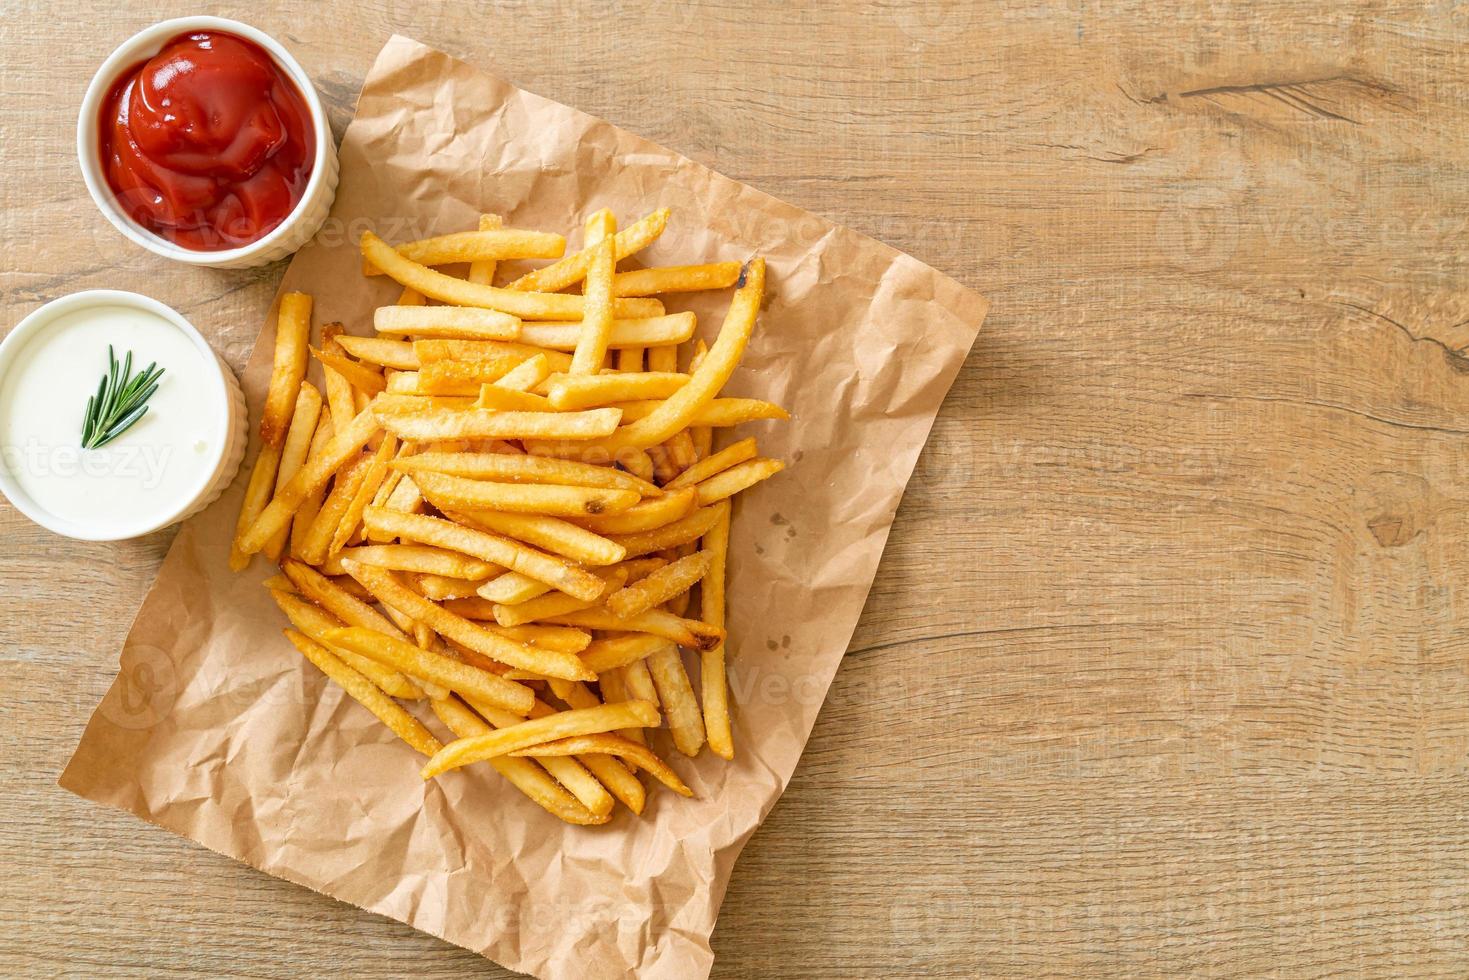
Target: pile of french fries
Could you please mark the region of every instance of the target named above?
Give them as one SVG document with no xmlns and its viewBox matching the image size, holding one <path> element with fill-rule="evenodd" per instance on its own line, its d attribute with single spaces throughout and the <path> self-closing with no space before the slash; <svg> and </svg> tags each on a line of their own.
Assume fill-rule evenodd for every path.
<svg viewBox="0 0 1469 980">
<path fill-rule="evenodd" d="M 686 797 L 693 793 L 658 753 L 650 731 L 665 726 L 677 751 L 695 757 L 705 744 L 725 759 L 733 758 L 725 658 L 726 563 L 733 496 L 783 469 L 746 438 L 714 451 L 714 431 L 751 420 L 788 418 L 780 407 L 760 400 L 719 397 L 752 336 L 764 289 L 764 260 L 618 271 L 617 264 L 657 240 L 670 216 L 662 209 L 623 229 L 605 209 L 586 220 L 584 248 L 567 256 L 561 235 L 504 228 L 498 216 L 483 215 L 477 229 L 394 246 L 367 232 L 361 240 L 365 276 L 388 276 L 403 287 L 396 303 L 375 310 L 376 336 L 354 337 L 327 323 L 311 348 L 312 299 L 301 292 L 284 295 L 279 306 L 272 376 L 260 426 L 262 445 L 248 482 L 229 561 L 238 572 L 260 553 L 281 567 L 265 584 L 291 625 L 284 633 L 303 655 L 427 759 L 424 779 L 483 760 L 550 813 L 580 826 L 606 823 L 618 801 L 640 814 L 647 799 L 639 771 Z M 695 339 L 694 313 L 667 313 L 659 295 L 733 288 L 732 299 L 712 347 Z M 497 287 L 502 260 L 557 259 Z M 425 701 L 452 739 L 444 741 L 404 704 Z M 322 366 L 325 394 L 306 378 L 310 355 Z M 698 660 L 696 695 L 684 651 Z"/>
</svg>

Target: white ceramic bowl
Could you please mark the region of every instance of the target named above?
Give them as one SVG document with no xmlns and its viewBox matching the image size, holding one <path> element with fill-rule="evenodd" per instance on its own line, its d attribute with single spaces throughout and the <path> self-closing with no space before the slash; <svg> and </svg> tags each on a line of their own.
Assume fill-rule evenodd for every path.
<svg viewBox="0 0 1469 980">
<path fill-rule="evenodd" d="M 167 20 L 139 32 L 116 49 L 102 64 L 86 90 L 78 117 L 77 148 L 83 178 L 92 197 L 104 216 L 127 238 L 160 256 L 193 265 L 222 268 L 242 268 L 266 264 L 284 257 L 299 249 L 316 234 L 330 211 L 338 181 L 338 161 L 333 136 L 320 100 L 308 75 L 283 46 L 259 30 L 240 22 L 211 16 L 194 16 Z M 257 241 L 235 249 L 212 251 L 186 249 L 158 236 L 132 219 L 118 204 L 107 181 L 100 157 L 98 115 L 102 103 L 123 71 L 157 54 L 168 40 L 186 32 L 203 30 L 229 32 L 253 42 L 270 54 L 280 68 L 294 81 L 307 105 L 315 132 L 316 147 L 311 175 L 301 201 L 280 225 Z"/>
<path fill-rule="evenodd" d="M 232 481 L 242 461 L 247 441 L 247 412 L 242 391 L 234 375 L 193 325 L 170 306 L 137 293 L 115 290 L 87 290 L 55 299 L 25 317 L 0 343 L 0 394 L 7 388 L 7 372 L 13 369 L 23 349 L 67 315 L 92 307 L 130 307 L 155 316 L 176 327 L 197 350 L 206 378 L 203 386 L 209 404 L 199 407 L 211 415 L 213 456 L 200 468 L 203 476 L 162 515 L 129 526 L 100 517 L 94 522 L 60 517 L 43 506 L 22 487 L 4 461 L 0 461 L 0 491 L 19 510 L 36 523 L 56 533 L 76 539 L 100 541 L 121 540 L 147 534 L 190 517 L 217 499 Z M 107 501 L 100 501 L 98 510 L 105 510 Z"/>
</svg>

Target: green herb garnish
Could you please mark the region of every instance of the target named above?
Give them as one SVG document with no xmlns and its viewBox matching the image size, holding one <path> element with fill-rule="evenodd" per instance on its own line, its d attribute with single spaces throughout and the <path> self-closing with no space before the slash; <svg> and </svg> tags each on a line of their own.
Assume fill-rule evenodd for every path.
<svg viewBox="0 0 1469 980">
<path fill-rule="evenodd" d="M 109 344 L 108 352 L 109 366 L 99 385 L 97 393 L 88 399 L 82 434 L 82 448 L 95 449 L 104 446 L 128 429 L 146 414 L 148 407 L 146 403 L 158 388 L 158 380 L 165 371 L 153 362 L 139 375 L 132 375 L 132 351 L 128 352 L 121 367 L 115 357 L 113 349 Z"/>
</svg>

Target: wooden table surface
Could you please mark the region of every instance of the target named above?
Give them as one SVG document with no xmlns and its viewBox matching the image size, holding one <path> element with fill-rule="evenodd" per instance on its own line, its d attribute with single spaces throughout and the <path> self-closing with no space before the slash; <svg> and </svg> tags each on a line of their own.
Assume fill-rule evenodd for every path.
<svg viewBox="0 0 1469 980">
<path fill-rule="evenodd" d="M 894 0 L 808 10 L 794 3 L 324 1 L 214 4 L 286 41 L 319 83 L 341 131 L 369 62 L 390 32 L 406 33 L 665 144 L 766 191 L 890 242 L 986 293 L 994 307 L 908 491 L 866 612 L 792 786 L 738 864 L 714 941 L 717 977 L 973 976 L 990 974 L 1469 974 L 1469 641 L 1462 629 L 1469 579 L 1469 6 L 1456 2 L 1085 3 L 917 6 Z M 42 975 L 505 975 L 470 953 L 273 878 L 57 789 L 54 782 L 115 670 L 117 645 L 172 536 L 87 545 L 53 537 L 0 508 L 0 790 L 0 972 Z M 282 268 L 213 273 L 164 264 L 125 242 L 92 208 L 73 161 L 74 112 L 88 77 L 113 45 L 158 17 L 196 12 L 199 5 L 53 2 L 8 7 L 0 36 L 0 219 L 4 325 L 61 293 L 94 286 L 140 289 L 184 311 L 237 367 L 246 357 Z"/>
</svg>

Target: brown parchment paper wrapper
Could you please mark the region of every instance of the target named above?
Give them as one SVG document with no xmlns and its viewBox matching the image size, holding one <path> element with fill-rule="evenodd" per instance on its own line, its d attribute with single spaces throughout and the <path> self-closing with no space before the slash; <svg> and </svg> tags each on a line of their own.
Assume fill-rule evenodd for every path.
<svg viewBox="0 0 1469 980">
<path fill-rule="evenodd" d="M 393 241 L 474 227 L 482 210 L 502 214 L 509 226 L 563 231 L 575 249 L 584 217 L 605 205 L 627 223 L 662 205 L 674 209 L 668 230 L 639 260 L 650 266 L 767 257 L 769 298 L 750 349 L 728 393 L 770 399 L 790 409 L 793 421 L 743 427 L 791 468 L 738 499 L 731 543 L 728 622 L 737 759 L 684 759 L 659 735 L 659 746 L 698 796 L 689 801 L 654 787 L 642 820 L 623 811 L 602 829 L 569 827 L 539 809 L 485 765 L 424 782 L 417 773 L 423 761 L 302 659 L 279 633 L 285 623 L 258 583 L 273 570 L 262 559 L 240 576 L 227 571 L 226 557 L 246 470 L 224 497 L 181 530 L 125 641 L 117 680 L 93 716 L 60 784 L 83 797 L 116 806 L 243 862 L 482 953 L 507 967 L 547 978 L 703 978 L 713 963 L 709 940 L 735 857 L 786 786 L 858 620 L 898 504 L 937 411 L 976 336 L 988 304 L 981 297 L 908 256 L 757 191 L 603 121 L 526 92 L 413 41 L 395 36 L 379 54 L 341 147 L 342 180 L 329 226 L 290 265 L 281 288 L 314 294 L 317 323 L 341 319 L 353 333 L 370 333 L 371 310 L 397 296 L 394 283 L 362 277 L 356 239 L 369 226 Z M 252 409 L 259 411 L 269 372 L 268 328 L 243 378 Z M 698 311 L 702 336 L 716 331 L 729 295 L 725 292 L 669 305 Z"/>
</svg>

